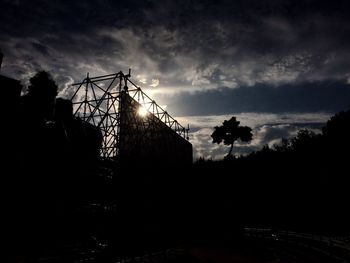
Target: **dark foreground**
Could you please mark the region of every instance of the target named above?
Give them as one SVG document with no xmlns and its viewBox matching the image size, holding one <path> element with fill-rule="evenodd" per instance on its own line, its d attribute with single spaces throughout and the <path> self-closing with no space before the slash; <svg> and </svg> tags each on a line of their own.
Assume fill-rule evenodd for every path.
<svg viewBox="0 0 350 263">
<path fill-rule="evenodd" d="M 203 161 L 186 165 L 175 158 L 163 158 L 168 161 L 146 162 L 141 157 L 113 161 L 99 158 L 103 133 L 93 125 L 73 116 L 73 106 L 70 101 L 57 98 L 57 86 L 47 73 L 40 72 L 31 79 L 28 94 L 20 97 L 19 87 L 7 107 L 3 140 L 2 177 L 3 194 L 1 232 L 5 253 L 0 256 L 0 262 L 122 262 L 139 261 L 158 262 L 327 262 L 348 261 L 347 241 L 323 237 L 350 236 L 348 205 L 350 198 L 348 168 L 350 141 L 350 111 L 341 112 L 330 119 L 319 135 L 303 130 L 294 138 L 284 141 L 273 150 L 266 147 L 243 158 L 230 158 L 221 162 Z M 244 226 L 258 226 L 275 230 L 247 236 Z M 287 229 L 296 233 L 308 233 L 312 236 L 288 235 L 275 229 Z M 146 150 L 141 143 L 136 150 Z M 162 151 L 166 157 L 172 149 Z"/>
<path fill-rule="evenodd" d="M 216 167 L 215 164 L 185 167 L 181 170 L 189 173 L 169 173 L 169 167 L 157 169 L 139 163 L 137 168 L 126 167 L 121 174 L 112 164 L 101 163 L 79 171 L 70 177 L 56 176 L 44 182 L 53 188 L 42 188 L 42 182 L 36 185 L 34 180 L 26 184 L 15 182 L 17 197 L 13 193 L 12 205 L 5 214 L 4 239 L 7 243 L 5 259 L 10 262 L 187 262 L 350 262 L 347 218 L 345 206 L 347 198 L 337 199 L 341 194 L 329 196 L 301 185 L 297 187 L 295 184 L 282 188 L 277 184 L 269 185 L 261 180 L 251 180 L 252 175 L 238 170 L 225 174 L 225 167 Z M 341 217 L 335 216 L 329 208 L 339 213 Z M 246 228 L 245 226 L 260 226 L 264 228 Z M 286 228 L 291 232 L 277 231 Z M 259 170 L 268 168 L 259 166 Z"/>
<path fill-rule="evenodd" d="M 111 243 L 103 243 L 92 237 L 92 243 L 69 248 L 68 246 L 58 254 L 53 254 L 30 259 L 28 262 L 41 262 L 45 263 L 58 262 L 104 262 L 127 263 L 175 263 L 179 262 L 184 263 L 221 263 L 242 262 L 251 263 L 274 262 L 294 263 L 305 262 L 311 263 L 336 262 L 349 262 L 350 258 L 350 243 L 348 238 L 318 236 L 309 234 L 283 231 L 272 231 L 271 229 L 251 228 L 246 228 L 242 238 L 233 240 L 209 240 L 205 241 L 194 240 L 185 242 L 169 248 L 163 248 L 159 242 L 157 247 L 150 247 L 151 243 L 145 243 L 143 247 L 133 251 L 129 250 L 121 251 Z M 135 242 L 134 250 L 141 243 Z"/>
</svg>

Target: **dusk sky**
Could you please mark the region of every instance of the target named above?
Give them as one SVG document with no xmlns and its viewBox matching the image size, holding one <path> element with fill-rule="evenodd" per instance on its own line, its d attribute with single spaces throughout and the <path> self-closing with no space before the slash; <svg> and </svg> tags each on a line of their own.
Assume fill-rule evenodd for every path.
<svg viewBox="0 0 350 263">
<path fill-rule="evenodd" d="M 119 1 L 105 0 L 77 1 L 1 0 L 0 31 L 0 48 L 5 56 L 1 70 L 2 74 L 21 80 L 24 86 L 37 70 L 46 70 L 50 72 L 59 86 L 61 97 L 70 98 L 74 90 L 70 85 L 83 79 L 87 73 L 94 76 L 132 70 L 132 80 L 161 105 L 183 125 L 191 125 L 190 140 L 194 148 L 194 157 L 221 158 L 228 152 L 227 147 L 212 144 L 210 136 L 214 128 L 233 115 L 243 124 L 253 128 L 254 138 L 250 145 L 238 143 L 233 151 L 238 154 L 258 149 L 267 143 L 271 146 L 282 138 L 294 136 L 300 128 L 308 128 L 317 132 L 334 113 L 350 108 L 350 1 L 292 0 L 256 0 L 198 1 L 194 0 L 180 1 L 143 1 L 139 0 Z"/>
</svg>

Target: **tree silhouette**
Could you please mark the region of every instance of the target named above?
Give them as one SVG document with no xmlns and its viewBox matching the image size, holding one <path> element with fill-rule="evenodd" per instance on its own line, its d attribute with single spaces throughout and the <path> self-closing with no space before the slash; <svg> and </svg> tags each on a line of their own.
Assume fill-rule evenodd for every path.
<svg viewBox="0 0 350 263">
<path fill-rule="evenodd" d="M 57 93 L 58 88 L 56 83 L 52 78 L 50 74 L 44 71 L 39 71 L 30 79 L 30 83 L 27 94 L 21 98 L 21 114 L 25 115 L 24 121 L 29 122 L 37 121 L 42 122 L 53 120 L 54 114 L 55 100 Z"/>
<path fill-rule="evenodd" d="M 252 139 L 252 130 L 250 127 L 246 126 L 239 126 L 240 122 L 236 120 L 236 117 L 232 117 L 231 119 L 227 121 L 227 120 L 224 121 L 222 126 L 217 127 L 219 126 L 214 127 L 214 131 L 211 136 L 213 139 L 212 143 L 216 143 L 219 144 L 222 142 L 226 145 L 230 145 L 230 149 L 229 152 L 226 157 L 230 156 L 232 152 L 234 142 L 239 139 L 244 142 L 250 142 Z"/>
<path fill-rule="evenodd" d="M 322 128 L 322 132 L 324 136 L 328 139 L 333 141 L 333 143 L 338 143 L 342 142 L 343 145 L 345 143 L 343 142 L 349 143 L 350 121 L 350 110 L 346 111 L 342 111 L 332 116 L 330 120 L 328 120 L 326 126 Z"/>
</svg>

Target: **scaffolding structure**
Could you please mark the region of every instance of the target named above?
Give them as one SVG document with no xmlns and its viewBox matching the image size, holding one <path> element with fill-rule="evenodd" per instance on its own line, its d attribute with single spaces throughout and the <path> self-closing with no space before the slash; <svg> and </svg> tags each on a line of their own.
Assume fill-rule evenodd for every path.
<svg viewBox="0 0 350 263">
<path fill-rule="evenodd" d="M 170 145 L 177 145 L 182 144 L 187 149 L 189 149 L 188 135 L 189 127 L 185 128 L 172 117 L 168 113 L 146 94 L 142 90 L 140 87 L 130 80 L 130 69 L 128 75 L 122 72 L 96 77 L 89 77 L 89 73 L 81 83 L 72 84 L 77 88 L 71 99 L 73 104 L 74 116 L 82 120 L 95 126 L 101 130 L 103 137 L 102 146 L 100 150 L 100 154 L 102 158 L 115 159 L 122 155 L 135 154 L 137 148 L 138 152 L 147 151 L 151 151 L 160 140 L 176 140 Z"/>
</svg>

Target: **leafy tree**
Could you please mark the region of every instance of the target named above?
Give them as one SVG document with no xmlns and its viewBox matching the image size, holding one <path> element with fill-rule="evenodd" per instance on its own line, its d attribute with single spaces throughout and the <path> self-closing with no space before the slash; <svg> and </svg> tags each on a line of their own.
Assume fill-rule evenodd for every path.
<svg viewBox="0 0 350 263">
<path fill-rule="evenodd" d="M 30 83 L 27 94 L 21 98 L 21 114 L 25 115 L 24 121 L 28 121 L 30 122 L 37 121 L 41 121 L 45 122 L 53 119 L 54 115 L 55 100 L 57 93 L 58 88 L 56 83 L 52 78 L 50 74 L 44 71 L 39 71 L 30 79 Z"/>
<path fill-rule="evenodd" d="M 299 152 L 308 152 L 312 150 L 312 149 L 318 141 L 317 140 L 319 139 L 319 135 L 315 134 L 314 132 L 307 129 L 302 129 L 298 131 L 297 136 L 287 139 L 289 138 L 282 138 L 281 143 L 279 144 L 275 144 L 273 149 L 277 152 L 281 153 L 294 152 L 298 151 Z"/>
<path fill-rule="evenodd" d="M 350 110 L 346 111 L 342 111 L 338 113 L 331 117 L 331 118 L 327 123 L 325 127 L 323 127 L 322 132 L 324 136 L 335 141 L 349 142 L 350 124 Z"/>
<path fill-rule="evenodd" d="M 250 142 L 252 139 L 253 133 L 252 135 L 252 130 L 250 127 L 246 126 L 239 126 L 240 122 L 236 120 L 236 117 L 233 117 L 229 120 L 225 120 L 222 125 L 222 126 L 217 127 L 219 126 L 214 127 L 214 131 L 211 136 L 213 139 L 212 143 L 216 143 L 219 144 L 222 142 L 226 145 L 230 145 L 230 149 L 229 152 L 226 157 L 230 156 L 232 152 L 234 142 L 239 139 L 244 142 Z"/>
</svg>

